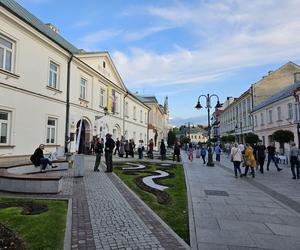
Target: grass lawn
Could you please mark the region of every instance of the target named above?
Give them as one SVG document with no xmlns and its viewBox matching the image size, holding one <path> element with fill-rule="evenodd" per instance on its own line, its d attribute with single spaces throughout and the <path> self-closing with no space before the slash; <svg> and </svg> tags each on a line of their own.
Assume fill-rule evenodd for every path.
<svg viewBox="0 0 300 250">
<path fill-rule="evenodd" d="M 141 170 L 127 171 L 122 170 L 122 167 L 131 167 L 121 162 L 114 162 L 114 171 L 126 184 L 130 188 L 153 210 L 184 240 L 189 244 L 189 235 L 188 212 L 188 206 L 184 171 L 182 165 L 178 164 L 173 167 L 169 167 L 163 166 L 158 163 L 139 162 L 147 167 Z M 154 180 L 159 184 L 169 186 L 169 188 L 165 190 L 171 197 L 171 202 L 168 204 L 158 204 L 156 195 L 145 191 L 138 187 L 135 181 L 136 177 L 153 175 L 148 171 L 154 171 L 156 170 L 163 170 L 169 172 L 172 176 L 169 178 Z M 138 162 L 132 162 L 136 164 Z"/>
<path fill-rule="evenodd" d="M 44 200 L 13 198 L 0 198 L 0 205 L 4 203 L 13 205 L 10 207 L 0 209 L 0 222 L 10 229 L 14 231 L 17 235 L 20 238 L 24 241 L 26 249 L 63 249 L 66 222 L 67 206 L 67 201 L 49 200 Z M 48 205 L 48 211 L 39 214 L 29 215 L 22 215 L 21 213 L 23 209 L 22 204 L 31 202 L 37 204 Z"/>
</svg>

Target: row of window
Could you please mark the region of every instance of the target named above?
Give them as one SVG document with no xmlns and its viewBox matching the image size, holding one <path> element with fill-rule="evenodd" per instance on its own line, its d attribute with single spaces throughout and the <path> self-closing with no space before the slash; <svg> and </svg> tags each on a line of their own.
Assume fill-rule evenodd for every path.
<svg viewBox="0 0 300 250">
<path fill-rule="evenodd" d="M 15 46 L 15 42 L 0 34 L 0 69 L 2 69 L 13 73 L 13 62 Z M 48 87 L 59 90 L 60 66 L 56 63 L 50 60 L 49 64 L 48 81 Z M 80 82 L 80 87 L 79 98 L 83 100 L 87 100 L 87 87 L 88 83 L 87 79 L 81 77 Z M 113 107 L 113 113 L 120 113 L 120 107 L 119 98 L 115 93 L 112 97 L 108 97 L 112 99 Z M 101 88 L 100 93 L 100 102 L 99 106 L 103 108 L 107 106 L 106 93 L 105 89 Z M 137 121 L 136 112 L 136 107 L 133 107 L 133 119 Z M 127 102 L 125 110 L 125 114 L 129 117 L 128 104 Z M 143 115 L 141 110 L 140 113 L 140 122 L 143 123 Z M 145 116 L 144 120 L 146 124 L 147 119 L 147 115 L 145 112 Z M 105 68 L 105 62 L 103 62 L 103 68 Z"/>
<path fill-rule="evenodd" d="M 288 103 L 287 106 L 287 110 L 288 110 L 287 114 L 287 118 L 285 118 L 289 120 L 293 119 L 293 112 L 294 114 L 293 105 L 292 103 Z M 267 113 L 267 123 L 269 124 L 273 123 L 273 111 L 272 109 L 268 109 L 266 115 Z M 282 116 L 282 113 L 281 106 L 279 106 L 276 108 L 277 112 L 277 121 L 282 121 L 285 117 Z M 260 124 L 261 126 L 265 125 L 265 113 L 263 112 L 261 113 L 260 114 Z M 254 117 L 254 124 L 256 128 L 258 125 L 258 118 L 256 114 Z M 297 112 L 294 113 L 297 114 Z"/>
<path fill-rule="evenodd" d="M 0 145 L 8 145 L 10 144 L 11 136 L 10 129 L 12 126 L 12 111 L 0 110 Z M 46 143 L 49 144 L 57 144 L 57 125 L 58 123 L 56 118 L 49 117 L 47 118 L 46 133 Z"/>
<path fill-rule="evenodd" d="M 129 104 L 127 101 L 125 104 L 125 116 L 128 117 L 129 117 Z M 137 120 L 137 110 L 136 106 L 133 106 L 133 119 L 136 120 Z M 144 111 L 140 110 L 139 119 L 142 124 L 143 122 L 143 112 Z M 144 122 L 147 123 L 147 112 L 145 112 L 144 115 Z"/>
</svg>

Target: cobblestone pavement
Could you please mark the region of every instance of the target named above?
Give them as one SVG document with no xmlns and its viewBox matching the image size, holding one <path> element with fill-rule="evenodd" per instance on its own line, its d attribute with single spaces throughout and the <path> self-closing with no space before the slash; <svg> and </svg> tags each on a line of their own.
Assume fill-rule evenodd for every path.
<svg viewBox="0 0 300 250">
<path fill-rule="evenodd" d="M 138 249 L 188 249 L 189 247 L 175 236 L 174 232 L 170 232 L 153 213 L 147 208 L 143 202 L 139 199 L 113 174 L 104 173 L 104 169 L 100 167 L 100 172 L 93 172 L 94 156 L 85 156 L 85 173 L 83 178 L 73 178 L 72 169 L 65 171 L 56 171 L 40 174 L 43 175 L 58 176 L 63 175 L 63 191 L 56 195 L 46 195 L 18 194 L 17 196 L 43 198 L 60 198 L 67 199 L 72 198 L 72 204 L 71 249 Z M 15 196 L 17 195 L 0 192 L 0 195 L 7 196 Z M 128 161 L 137 160 L 129 158 L 120 160 Z"/>
<path fill-rule="evenodd" d="M 295 194 L 299 188 L 300 180 L 291 180 L 290 170 L 286 168 L 282 172 L 277 172 L 274 166 L 270 166 L 270 171 L 266 171 L 265 175 L 258 173 L 255 179 L 251 177 L 243 178 L 234 178 L 232 163 L 227 158 L 221 157 L 221 164 L 215 164 L 215 167 L 206 167 L 202 162 L 202 160 L 194 158 L 194 162 L 189 162 L 184 152 L 182 156 L 188 182 L 190 195 L 190 215 L 195 224 L 191 227 L 192 249 L 300 249 L 300 215 L 297 211 L 300 206 L 298 199 L 299 192 Z"/>
</svg>

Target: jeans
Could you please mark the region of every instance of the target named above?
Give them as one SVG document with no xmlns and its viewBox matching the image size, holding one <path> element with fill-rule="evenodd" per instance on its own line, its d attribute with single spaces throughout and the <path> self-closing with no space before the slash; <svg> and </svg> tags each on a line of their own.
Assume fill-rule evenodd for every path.
<svg viewBox="0 0 300 250">
<path fill-rule="evenodd" d="M 47 158 L 41 158 L 40 161 L 40 165 L 42 165 L 42 170 L 45 170 L 48 164 L 51 165 L 52 165 L 52 162 Z"/>
<path fill-rule="evenodd" d="M 265 157 L 258 157 L 258 162 L 260 166 L 260 172 L 263 173 L 264 173 L 264 169 L 263 166 L 264 168 Z"/>
<path fill-rule="evenodd" d="M 296 156 L 294 160 L 293 157 L 293 155 L 290 160 L 291 165 L 291 169 L 293 177 L 294 178 L 296 178 L 296 175 L 298 179 L 300 177 L 299 172 L 299 167 L 300 169 L 299 163 L 297 159 L 297 158 Z M 296 171 L 295 173 L 295 169 L 296 167 Z"/>
<path fill-rule="evenodd" d="M 203 160 L 203 164 L 205 164 L 206 163 L 205 156 L 206 155 L 201 155 Z"/>
<path fill-rule="evenodd" d="M 180 162 L 180 154 L 175 154 L 174 152 L 173 157 L 173 161 L 175 161 L 175 155 L 176 157 L 177 162 Z"/>
<path fill-rule="evenodd" d="M 96 153 L 96 158 L 94 167 L 94 171 L 97 171 L 99 167 L 101 159 L 101 153 Z"/>
<path fill-rule="evenodd" d="M 112 154 L 114 153 L 110 152 L 105 152 L 105 159 L 107 168 L 106 171 L 108 172 L 112 172 L 113 170 Z"/>
<path fill-rule="evenodd" d="M 249 167 L 253 178 L 255 176 L 255 172 L 254 167 L 252 167 L 246 166 L 245 169 L 245 173 L 244 174 L 246 177 L 249 169 Z"/>
<path fill-rule="evenodd" d="M 216 161 L 219 161 L 220 163 L 220 154 L 216 154 Z"/>
<path fill-rule="evenodd" d="M 234 169 L 235 177 L 236 175 L 237 177 L 238 171 L 240 175 L 241 173 L 240 163 L 242 162 L 238 161 L 233 161 Z"/>
<path fill-rule="evenodd" d="M 267 169 L 269 169 L 269 167 L 271 160 L 273 161 L 277 169 L 279 169 L 275 156 L 276 155 L 268 155 Z"/>
</svg>

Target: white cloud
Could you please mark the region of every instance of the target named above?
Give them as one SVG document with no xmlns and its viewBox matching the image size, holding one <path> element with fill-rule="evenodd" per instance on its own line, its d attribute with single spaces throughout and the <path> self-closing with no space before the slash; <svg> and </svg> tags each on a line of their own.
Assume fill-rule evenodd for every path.
<svg viewBox="0 0 300 250">
<path fill-rule="evenodd" d="M 180 47 L 175 44 L 173 51 L 166 53 L 157 53 L 153 51 L 147 51 L 141 48 L 132 48 L 130 53 L 126 54 L 120 51 L 114 51 L 113 57 L 117 67 L 126 83 L 131 86 L 141 86 L 150 84 L 159 85 L 194 83 L 194 84 L 205 83 L 225 77 L 235 71 L 243 68 L 271 63 L 286 62 L 300 57 L 299 45 L 300 41 L 300 16 L 298 12 L 300 5 L 299 0 L 289 0 L 285 1 L 275 0 L 262 1 L 258 0 L 249 1 L 225 0 L 220 3 L 213 1 L 202 2 L 195 6 L 184 5 L 183 2 L 177 3 L 170 7 L 149 7 L 147 13 L 157 18 L 168 27 L 181 27 L 191 35 L 185 39 L 194 40 L 193 49 Z"/>
</svg>

